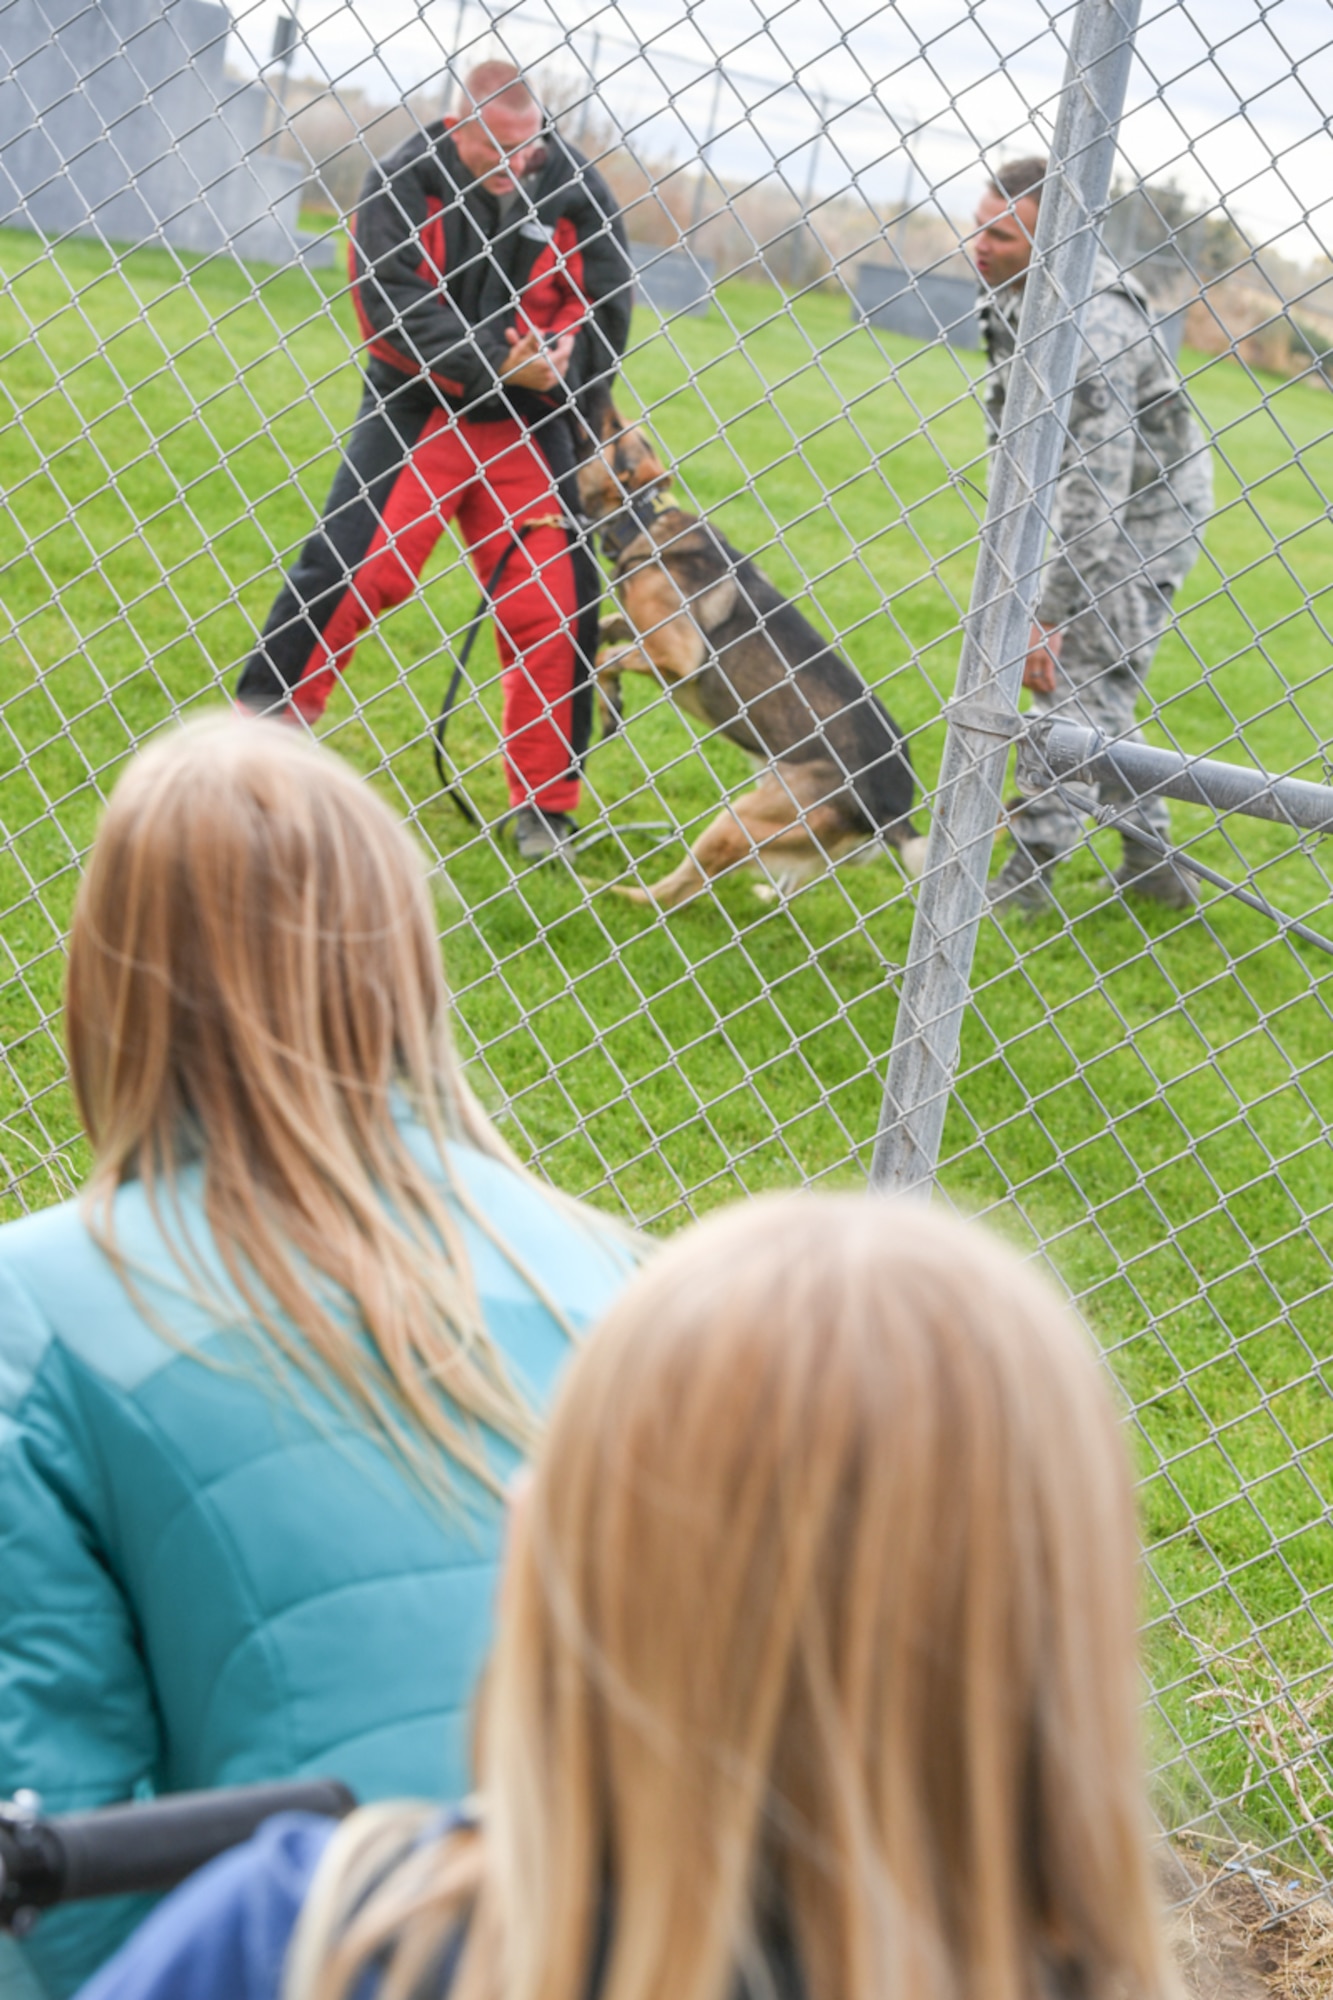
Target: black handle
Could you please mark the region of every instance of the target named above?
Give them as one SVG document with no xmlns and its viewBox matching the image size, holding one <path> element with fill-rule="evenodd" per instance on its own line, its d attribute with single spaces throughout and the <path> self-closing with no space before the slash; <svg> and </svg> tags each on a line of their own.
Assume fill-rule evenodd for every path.
<svg viewBox="0 0 1333 2000">
<path fill-rule="evenodd" d="M 14 1928 L 16 1916 L 68 1901 L 169 1889 L 212 1858 L 247 1839 L 265 1819 L 278 1812 L 303 1811 L 340 1819 L 356 1806 L 354 1795 L 337 1780 L 312 1780 L 170 1795 L 154 1800 L 43 1819 L 24 1806 L 0 1808 L 0 1928 Z"/>
</svg>

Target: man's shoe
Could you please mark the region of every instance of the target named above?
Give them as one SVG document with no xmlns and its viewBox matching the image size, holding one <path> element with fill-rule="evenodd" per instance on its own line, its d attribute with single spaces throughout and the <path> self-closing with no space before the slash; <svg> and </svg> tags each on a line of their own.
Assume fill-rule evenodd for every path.
<svg viewBox="0 0 1333 2000">
<path fill-rule="evenodd" d="M 547 813 L 536 807 L 526 806 L 515 811 L 513 821 L 518 857 L 527 862 L 536 863 L 562 853 L 579 831 L 576 824 L 568 814 L 557 812 Z"/>
<path fill-rule="evenodd" d="M 1170 858 L 1135 843 L 1124 841 L 1124 862 L 1113 878 L 1121 890 L 1172 910 L 1188 910 L 1198 905 L 1198 892 L 1192 877 L 1176 866 Z"/>
<path fill-rule="evenodd" d="M 1047 879 L 1057 857 L 1047 850 L 1015 842 L 998 875 L 987 884 L 987 900 L 991 908 L 1002 914 L 1018 912 L 1028 915 L 1042 914 L 1058 906 Z"/>
</svg>

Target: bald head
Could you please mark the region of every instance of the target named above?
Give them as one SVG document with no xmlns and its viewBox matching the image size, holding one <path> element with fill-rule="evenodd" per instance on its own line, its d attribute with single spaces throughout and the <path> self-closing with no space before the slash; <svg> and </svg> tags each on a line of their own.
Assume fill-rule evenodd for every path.
<svg viewBox="0 0 1333 2000">
<path fill-rule="evenodd" d="M 517 180 L 538 163 L 543 112 L 516 65 L 494 59 L 477 65 L 464 79 L 464 109 L 460 115 L 444 119 L 451 132 L 460 162 L 491 194 L 501 198 L 515 190 Z"/>
<path fill-rule="evenodd" d="M 540 116 L 540 107 L 517 65 L 493 58 L 476 65 L 464 79 L 463 90 L 470 107 L 490 109 L 503 107 L 519 113 L 536 109 Z"/>
</svg>

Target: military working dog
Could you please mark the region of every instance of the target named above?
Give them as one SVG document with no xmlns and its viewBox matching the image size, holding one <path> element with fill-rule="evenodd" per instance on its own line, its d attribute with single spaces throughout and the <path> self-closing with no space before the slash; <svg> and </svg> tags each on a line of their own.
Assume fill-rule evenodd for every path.
<svg viewBox="0 0 1333 2000">
<path fill-rule="evenodd" d="M 621 675 L 634 671 L 655 677 L 681 706 L 767 766 L 755 787 L 723 808 L 678 867 L 650 886 L 625 890 L 633 899 L 670 909 L 684 903 L 728 869 L 755 862 L 785 890 L 852 854 L 865 859 L 887 843 L 909 875 L 920 874 L 926 843 L 913 822 L 914 780 L 909 751 L 897 724 L 854 668 L 758 568 L 703 518 L 670 502 L 670 475 L 642 429 L 625 423 L 608 398 L 595 419 L 595 444 L 578 470 L 579 500 L 608 560 L 619 611 L 600 627 L 596 676 L 609 734 L 621 725 Z"/>
</svg>

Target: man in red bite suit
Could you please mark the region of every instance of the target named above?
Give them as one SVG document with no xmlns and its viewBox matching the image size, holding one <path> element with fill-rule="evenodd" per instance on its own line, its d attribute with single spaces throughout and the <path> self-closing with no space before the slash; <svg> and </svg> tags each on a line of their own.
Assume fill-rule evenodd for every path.
<svg viewBox="0 0 1333 2000">
<path fill-rule="evenodd" d="M 557 851 L 573 832 L 580 760 L 588 742 L 600 577 L 571 520 L 573 470 L 581 448 L 579 410 L 592 389 L 608 390 L 629 336 L 631 271 L 618 207 L 600 175 L 554 131 L 514 65 L 487 61 L 467 76 L 464 113 L 421 130 L 369 174 L 354 220 L 350 256 L 353 297 L 366 346 L 364 397 L 321 519 L 287 578 L 238 685 L 238 699 L 248 710 L 316 719 L 369 622 L 410 595 L 442 530 L 457 519 L 479 580 L 488 585 L 508 552 L 493 598 L 503 691 L 505 764 L 519 853 L 532 861 Z"/>
</svg>

